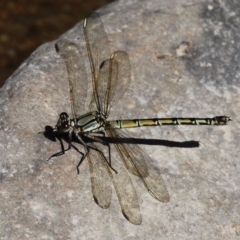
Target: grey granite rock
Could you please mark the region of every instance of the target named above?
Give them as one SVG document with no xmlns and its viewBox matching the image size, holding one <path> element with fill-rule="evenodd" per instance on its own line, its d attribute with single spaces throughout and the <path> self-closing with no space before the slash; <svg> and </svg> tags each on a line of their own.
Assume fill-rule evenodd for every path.
<svg viewBox="0 0 240 240">
<path fill-rule="evenodd" d="M 59 141 L 51 141 L 38 133 L 47 125 L 55 126 L 59 113 L 63 111 L 70 112 L 69 92 L 66 71 L 62 60 L 54 48 L 55 41 L 40 46 L 7 81 L 0 91 L 0 153 L 0 239 L 237 239 L 240 235 L 240 187 L 239 146 L 240 118 L 237 114 L 240 108 L 240 72 L 239 68 L 240 48 L 240 3 L 236 1 L 163 0 L 137 1 L 121 0 L 99 10 L 112 50 L 123 50 L 128 52 L 132 66 L 132 81 L 128 91 L 111 112 L 109 119 L 124 118 L 169 117 L 211 117 L 219 115 L 229 115 L 234 120 L 227 126 L 210 127 L 202 126 L 193 126 L 163 127 L 136 129 L 130 131 L 134 137 L 184 142 L 192 140 L 201 142 L 199 148 L 169 148 L 160 145 L 140 147 L 153 159 L 154 167 L 159 168 L 166 183 L 170 196 L 170 203 L 159 203 L 148 194 L 138 179 L 132 177 L 139 199 L 143 221 L 141 225 L 135 226 L 128 222 L 121 213 L 116 194 L 113 194 L 111 206 L 108 210 L 97 207 L 92 197 L 90 179 L 87 161 L 80 166 L 80 176 L 76 172 L 76 166 L 79 160 L 79 154 L 72 150 L 57 158 L 46 161 L 52 154 L 60 150 Z M 90 82 L 90 73 L 83 35 L 81 22 L 61 37 L 76 42 L 83 53 L 83 61 L 87 69 Z M 181 47 L 182 41 L 190 44 L 185 54 Z"/>
</svg>

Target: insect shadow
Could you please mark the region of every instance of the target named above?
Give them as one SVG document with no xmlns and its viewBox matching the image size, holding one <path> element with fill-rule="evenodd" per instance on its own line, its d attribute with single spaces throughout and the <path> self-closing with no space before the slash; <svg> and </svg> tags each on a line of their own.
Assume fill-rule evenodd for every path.
<svg viewBox="0 0 240 240">
<path fill-rule="evenodd" d="M 196 148 L 200 146 L 199 141 L 189 140 L 191 141 L 172 141 L 160 139 L 153 139 L 131 138 L 114 138 L 102 136 L 100 136 L 97 138 L 104 142 L 104 146 L 105 145 L 121 143 L 131 144 L 150 145 L 154 146 L 155 145 L 168 147 L 185 148 Z M 64 141 L 68 143 L 69 141 L 69 137 L 68 133 L 54 131 L 54 128 L 50 126 L 45 126 L 45 130 L 44 132 L 40 132 L 38 133 L 43 135 L 48 139 L 56 143 L 58 139 L 59 143 L 60 141 L 61 151 L 56 154 L 54 154 L 47 160 L 50 160 L 53 156 L 56 157 L 65 154 L 66 150 L 64 148 L 63 140 Z M 76 143 L 81 144 L 78 140 L 74 134 L 72 137 L 71 143 L 71 147 L 76 150 L 79 154 L 84 155 L 73 143 Z M 82 135 L 82 138 L 86 144 L 90 142 L 98 142 L 100 141 L 96 141 L 92 138 Z"/>
</svg>

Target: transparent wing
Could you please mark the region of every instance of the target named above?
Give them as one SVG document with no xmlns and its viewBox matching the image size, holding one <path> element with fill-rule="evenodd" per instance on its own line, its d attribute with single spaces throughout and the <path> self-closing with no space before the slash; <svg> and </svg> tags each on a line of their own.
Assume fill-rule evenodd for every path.
<svg viewBox="0 0 240 240">
<path fill-rule="evenodd" d="M 133 148 L 132 149 L 132 154 L 129 153 L 127 144 L 123 144 L 117 143 L 117 138 L 131 138 L 122 132 L 121 134 L 114 129 L 108 129 L 107 131 L 108 135 L 112 138 L 113 141 L 116 141 L 117 150 L 126 168 L 133 174 L 140 177 L 144 178 L 149 176 L 147 165 L 145 159 L 141 154 L 142 153 L 137 152 L 140 148 L 136 145 L 131 144 Z M 132 156 L 134 153 L 134 157 Z"/>
<path fill-rule="evenodd" d="M 125 216 L 127 220 L 134 224 L 138 225 L 141 224 L 142 220 L 137 194 L 130 177 L 127 172 L 125 168 L 121 162 L 119 158 L 119 155 L 115 155 L 117 156 L 112 165 L 115 170 L 116 168 L 117 172 L 118 173 L 115 173 L 110 170 L 110 175 L 112 179 L 114 187 L 116 191 L 123 215 Z"/>
<path fill-rule="evenodd" d="M 125 51 L 117 51 L 110 55 L 110 50 L 107 37 L 101 19 L 97 13 L 93 13 L 90 17 L 85 20 L 84 25 L 84 31 L 87 49 L 91 68 L 92 72 L 93 94 L 92 100 L 90 104 L 90 110 L 93 110 L 95 108 L 100 111 L 106 116 L 108 117 L 111 106 L 115 104 L 123 95 L 126 91 L 129 85 L 131 78 L 131 67 L 128 55 Z"/>
<path fill-rule="evenodd" d="M 110 58 L 110 51 L 108 45 L 108 41 L 107 36 L 105 32 L 104 27 L 101 20 L 99 16 L 96 12 L 93 12 L 89 17 L 85 19 L 84 24 L 84 33 L 89 60 L 92 73 L 93 95 L 93 97 L 90 105 L 90 109 L 94 108 L 93 104 L 96 104 L 97 109 L 100 110 L 99 98 L 97 88 L 96 89 L 97 83 L 97 78 L 100 66 L 105 60 Z M 95 103 L 93 101 L 94 99 Z"/>
<path fill-rule="evenodd" d="M 106 131 L 110 137 L 116 140 L 115 145 L 120 155 L 123 162 L 127 169 L 133 174 L 140 177 L 144 184 L 146 188 L 153 197 L 162 202 L 168 202 L 170 199 L 169 194 L 166 187 L 163 179 L 160 172 L 151 164 L 152 160 L 138 145 L 134 143 L 134 139 L 131 138 L 124 131 L 114 129 L 110 129 Z M 133 144 L 116 143 L 118 138 L 130 138 L 133 142 Z"/>
<path fill-rule="evenodd" d="M 126 91 L 130 83 L 131 77 L 131 70 L 130 61 L 127 53 L 123 51 L 117 51 L 112 54 L 110 59 L 104 61 L 100 68 L 98 77 L 97 82 L 97 88 L 99 95 L 99 100 L 102 112 L 107 116 L 108 116 L 111 108 L 115 103 L 119 101 Z"/>
<path fill-rule="evenodd" d="M 83 60 L 82 55 L 78 48 L 75 44 L 63 39 L 64 40 L 60 40 L 56 43 L 56 47 L 57 51 L 63 59 L 65 63 L 67 71 L 70 91 L 70 96 L 72 112 L 72 117 L 75 118 L 81 115 L 82 115 L 82 111 L 84 110 L 86 97 L 87 97 L 87 76 L 86 71 Z"/>
<path fill-rule="evenodd" d="M 111 201 L 111 181 L 109 177 L 108 168 L 106 168 L 106 161 L 104 156 L 100 150 L 98 151 L 91 149 L 88 155 L 87 156 L 89 164 L 90 174 L 91 177 L 92 191 L 95 202 L 101 207 L 104 208 L 109 208 Z M 92 143 L 87 144 L 94 148 L 98 150 L 97 146 Z"/>
<path fill-rule="evenodd" d="M 107 205 L 109 197 L 105 197 L 107 196 L 106 190 L 108 193 L 109 183 L 109 177 L 110 177 L 117 195 L 119 203 L 121 207 L 123 215 L 125 216 L 127 220 L 134 224 L 141 224 L 142 220 L 140 209 L 138 201 L 138 197 L 134 187 L 131 179 L 127 171 L 121 162 L 117 153 L 113 151 L 113 153 L 111 156 L 115 159 L 112 162 L 112 167 L 118 172 L 116 173 L 110 168 L 106 158 L 103 156 L 107 156 L 108 148 L 104 145 L 96 143 L 90 145 L 99 151 L 89 150 L 92 155 L 89 159 L 89 163 L 91 175 L 93 190 L 94 198 L 98 205 L 102 206 L 103 204 L 99 205 L 99 201 Z M 107 181 L 107 187 L 105 185 Z"/>
</svg>

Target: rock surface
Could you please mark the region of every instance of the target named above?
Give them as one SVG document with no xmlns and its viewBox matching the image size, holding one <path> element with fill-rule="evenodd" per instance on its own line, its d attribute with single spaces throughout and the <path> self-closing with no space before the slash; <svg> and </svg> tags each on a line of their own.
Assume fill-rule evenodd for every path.
<svg viewBox="0 0 240 240">
<path fill-rule="evenodd" d="M 69 90 L 66 71 L 63 61 L 55 51 L 54 42 L 44 44 L 35 51 L 8 80 L 1 90 L 0 107 L 0 150 L 1 154 L 0 177 L 0 239 L 7 239 L 237 239 L 240 235 L 240 187 L 239 148 L 240 118 L 237 114 L 240 108 L 240 72 L 239 68 L 240 48 L 240 4 L 236 1 L 159 0 L 145 1 L 128 1 L 124 0 L 115 2 L 99 10 L 112 50 L 123 50 L 129 52 L 132 68 L 132 80 L 128 91 L 112 110 L 109 119 L 159 117 L 211 117 L 221 115 L 229 115 L 234 120 L 227 126 L 200 126 L 156 127 L 130 130 L 133 137 L 184 142 L 192 140 L 201 142 L 199 148 L 169 148 L 159 145 L 151 146 L 142 144 L 141 148 L 153 159 L 154 167 L 159 168 L 166 183 L 170 196 L 170 203 L 159 203 L 148 194 L 138 179 L 132 178 L 138 194 L 143 221 L 141 225 L 135 226 L 128 222 L 121 213 L 116 194 L 113 194 L 110 208 L 106 210 L 98 207 L 92 197 L 90 179 L 87 161 L 80 166 L 80 176 L 76 172 L 76 166 L 79 160 L 79 155 L 74 149 L 57 158 L 46 161 L 52 154 L 62 149 L 58 141 L 51 141 L 38 133 L 47 125 L 55 126 L 59 112 L 70 112 Z M 81 22 L 61 37 L 76 42 L 83 53 L 83 63 L 86 67 L 90 83 L 90 70 L 86 52 Z"/>
</svg>

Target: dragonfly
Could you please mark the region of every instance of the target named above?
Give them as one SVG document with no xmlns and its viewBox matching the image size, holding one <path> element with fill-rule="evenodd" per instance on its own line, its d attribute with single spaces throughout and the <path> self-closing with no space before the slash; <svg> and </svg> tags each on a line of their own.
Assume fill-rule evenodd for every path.
<svg viewBox="0 0 240 240">
<path fill-rule="evenodd" d="M 71 149 L 74 136 L 80 144 L 81 143 L 85 150 L 77 167 L 78 170 L 85 157 L 88 159 L 91 181 L 93 198 L 98 205 L 103 208 L 109 208 L 111 203 L 112 189 L 113 184 L 123 214 L 128 221 L 137 225 L 141 224 L 142 218 L 136 190 L 128 173 L 129 172 L 141 179 L 145 187 L 152 197 L 162 202 L 169 202 L 170 197 L 163 178 L 158 170 L 150 164 L 151 158 L 133 141 L 130 143 L 119 142 L 118 139 L 125 139 L 130 138 L 129 134 L 122 129 L 149 126 L 176 125 L 225 125 L 232 119 L 227 116 L 218 116 L 211 118 L 164 118 L 142 119 L 108 120 L 109 115 L 112 107 L 121 99 L 128 88 L 131 80 L 131 67 L 128 54 L 124 51 L 120 51 L 110 52 L 107 36 L 99 14 L 95 12 L 84 20 L 83 29 L 92 78 L 92 94 L 88 108 L 87 113 L 83 114 L 85 109 L 88 89 L 88 83 L 86 70 L 82 63 L 82 55 L 77 45 L 65 39 L 59 40 L 56 44 L 57 51 L 65 63 L 67 73 L 70 92 L 71 112 L 71 117 L 65 112 L 61 112 L 54 131 L 68 134 L 68 147 L 64 152 Z M 113 149 L 104 139 L 105 135 L 113 139 Z M 114 161 L 111 161 L 112 149 L 115 150 Z M 94 141 L 86 141 L 85 137 L 89 138 Z M 108 156 L 107 155 L 103 148 L 107 148 Z M 58 152 L 50 157 L 58 156 Z"/>
</svg>

